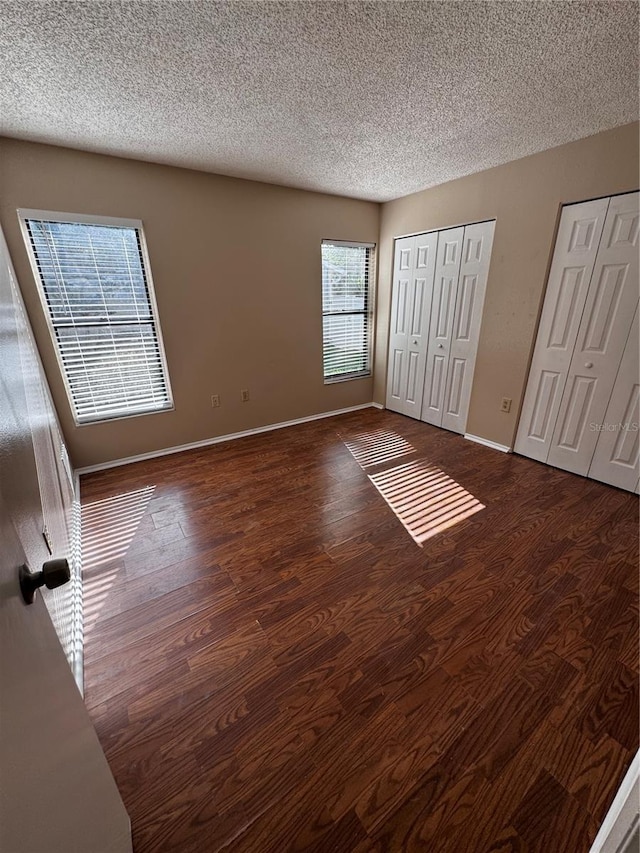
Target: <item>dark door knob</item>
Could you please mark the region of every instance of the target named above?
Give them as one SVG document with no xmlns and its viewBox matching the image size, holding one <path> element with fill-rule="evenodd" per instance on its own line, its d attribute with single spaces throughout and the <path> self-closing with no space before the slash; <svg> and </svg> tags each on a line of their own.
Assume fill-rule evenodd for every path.
<svg viewBox="0 0 640 853">
<path fill-rule="evenodd" d="M 34 600 L 37 589 L 44 585 L 49 589 L 54 589 L 68 582 L 71 576 L 68 561 L 63 558 L 48 561 L 43 564 L 42 571 L 31 573 L 26 565 L 21 566 L 19 572 L 19 579 L 22 596 L 26 604 L 32 604 Z"/>
</svg>

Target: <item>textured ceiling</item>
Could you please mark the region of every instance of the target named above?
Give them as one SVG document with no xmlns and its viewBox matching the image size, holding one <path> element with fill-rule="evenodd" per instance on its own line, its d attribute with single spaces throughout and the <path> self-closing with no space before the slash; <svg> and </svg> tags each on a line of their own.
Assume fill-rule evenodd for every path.
<svg viewBox="0 0 640 853">
<path fill-rule="evenodd" d="M 373 200 L 387 200 L 632 121 L 638 114 L 638 5 L 634 2 L 507 2 L 242 2 L 138 2 L 47 2 L 0 0 L 0 134 Z"/>
</svg>

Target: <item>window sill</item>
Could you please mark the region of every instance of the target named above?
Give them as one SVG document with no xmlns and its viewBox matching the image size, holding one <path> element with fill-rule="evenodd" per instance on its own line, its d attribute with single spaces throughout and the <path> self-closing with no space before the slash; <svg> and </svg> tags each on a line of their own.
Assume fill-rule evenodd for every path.
<svg viewBox="0 0 640 853">
<path fill-rule="evenodd" d="M 324 377 L 324 384 L 327 385 L 348 381 L 360 379 L 369 378 L 373 375 L 371 371 L 368 371 L 355 374 L 349 374 L 341 375 L 333 377 Z"/>
<path fill-rule="evenodd" d="M 153 409 L 137 412 L 119 414 L 103 416 L 95 419 L 80 421 L 74 418 L 75 426 L 80 427 L 85 427 L 133 418 L 142 417 L 175 411 L 175 406 L 172 404 L 161 408 Z"/>
</svg>

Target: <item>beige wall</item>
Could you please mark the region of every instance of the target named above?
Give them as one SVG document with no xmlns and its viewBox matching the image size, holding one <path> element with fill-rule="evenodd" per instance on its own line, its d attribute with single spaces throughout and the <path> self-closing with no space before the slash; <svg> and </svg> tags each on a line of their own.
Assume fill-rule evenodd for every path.
<svg viewBox="0 0 640 853">
<path fill-rule="evenodd" d="M 75 466 L 84 466 L 375 400 L 384 403 L 393 242 L 396 236 L 492 218 L 497 220 L 467 431 L 501 444 L 512 445 L 561 204 L 638 189 L 638 124 L 632 124 L 381 205 L 49 146 L 0 138 L 0 216 Z M 175 411 L 81 427 L 74 425 L 18 225 L 16 209 L 20 207 L 136 218 L 144 222 L 175 403 Z M 366 379 L 324 386 L 322 376 L 320 241 L 324 238 L 379 242 L 375 382 Z M 501 397 L 513 398 L 511 414 L 499 412 Z M 221 395 L 222 407 L 212 410 L 209 396 Z M 240 388 L 249 388 L 251 402 L 240 402 Z"/>
<path fill-rule="evenodd" d="M 322 372 L 321 282 L 320 245 L 323 238 L 377 242 L 380 205 L 181 169 L 0 138 L 0 217 L 74 464 L 80 467 L 372 401 L 372 378 L 324 385 Z M 145 228 L 176 411 L 79 427 L 74 424 L 18 225 L 17 207 L 142 219 Z M 212 410 L 209 399 L 214 392 L 221 396 L 221 408 Z M 242 387 L 250 390 L 249 403 L 239 401 Z"/>
<path fill-rule="evenodd" d="M 378 309 L 374 399 L 384 403 L 394 237 L 492 218 L 497 219 L 467 428 L 467 432 L 511 447 L 525 384 L 561 204 L 638 189 L 638 127 L 635 123 L 572 143 L 384 204 L 382 208 L 378 276 Z M 514 401 L 510 415 L 499 412 L 501 397 L 510 397 Z"/>
</svg>

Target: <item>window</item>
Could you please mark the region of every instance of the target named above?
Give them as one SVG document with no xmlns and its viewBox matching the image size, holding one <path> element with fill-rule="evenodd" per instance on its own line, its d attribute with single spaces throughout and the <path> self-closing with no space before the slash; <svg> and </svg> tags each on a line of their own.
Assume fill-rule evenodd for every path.
<svg viewBox="0 0 640 853">
<path fill-rule="evenodd" d="M 23 210 L 19 213 L 37 284 L 56 348 L 76 422 L 80 424 L 159 411 L 173 408 L 141 222 L 106 218 L 62 215 Z"/>
<path fill-rule="evenodd" d="M 372 304 L 370 283 L 372 277 L 374 245 L 370 244 L 359 244 L 325 240 L 322 244 L 323 345 L 324 383 L 370 375 L 371 371 L 370 341 L 372 322 Z"/>
</svg>

